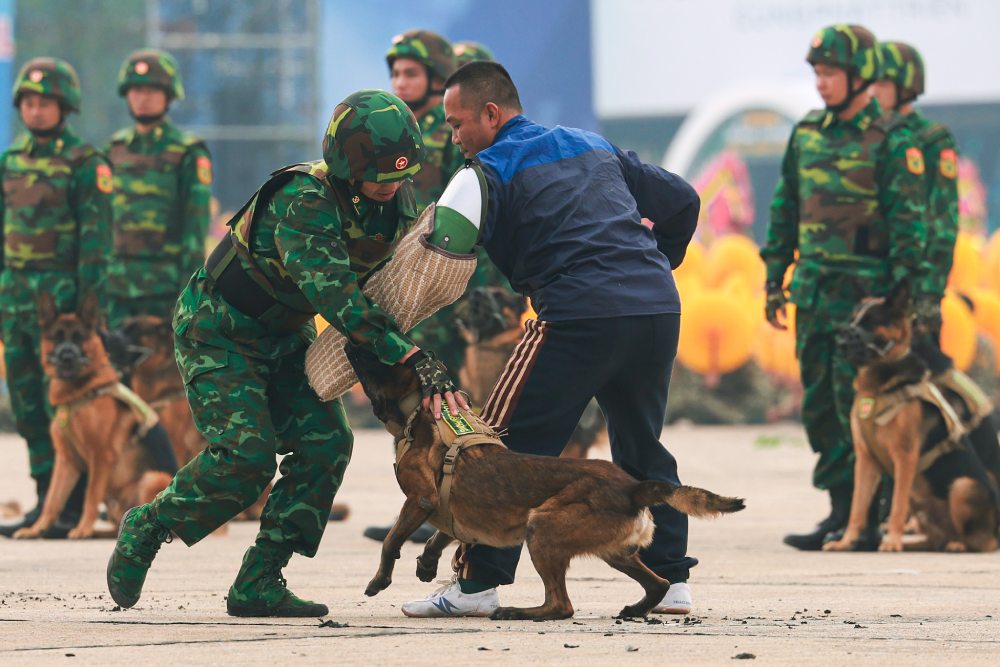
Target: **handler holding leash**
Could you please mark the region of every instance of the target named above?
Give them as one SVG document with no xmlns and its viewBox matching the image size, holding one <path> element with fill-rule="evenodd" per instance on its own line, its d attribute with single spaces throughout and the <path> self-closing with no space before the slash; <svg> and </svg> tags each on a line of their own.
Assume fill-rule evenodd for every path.
<svg viewBox="0 0 1000 667">
<path fill-rule="evenodd" d="M 420 169 L 425 152 L 416 121 L 401 99 L 380 90 L 362 90 L 337 105 L 323 141 L 323 159 L 278 170 L 230 222 L 231 230 L 181 294 L 174 316 L 176 355 L 196 424 L 208 442 L 207 448 L 185 465 L 153 503 L 132 509 L 125 515 L 106 576 L 112 597 L 122 607 L 132 607 L 139 599 L 147 571 L 160 546 L 173 533 L 191 546 L 253 503 L 275 474 L 275 454 L 286 454 L 261 517 L 261 528 L 228 594 L 227 611 L 234 616 L 315 617 L 329 612 L 325 605 L 303 600 L 289 591 L 281 571 L 295 552 L 310 558 L 317 552 L 335 495 L 351 455 L 353 437 L 340 399 L 323 403 L 308 385 L 304 369 L 305 349 L 316 335 L 313 319 L 318 312 L 350 340 L 371 349 L 384 364 L 410 364 L 421 379 L 426 405 L 433 396 L 438 417 L 442 393 L 453 410 L 468 408 L 463 399 L 454 400 L 452 381 L 432 355 L 419 351 L 385 311 L 362 293 L 358 283 L 383 263 L 417 216 L 408 179 Z"/>
<path fill-rule="evenodd" d="M 455 176 L 479 183 L 487 202 L 479 242 L 515 289 L 531 298 L 540 318 L 531 321 L 483 409 L 482 418 L 494 428 L 507 430 L 502 442 L 515 452 L 559 456 L 588 402 L 595 396 L 607 418 L 614 462 L 639 480 L 653 479 L 679 483 L 675 458 L 659 442 L 680 322 L 680 300 L 670 271 L 681 263 L 698 219 L 699 200 L 693 189 L 679 177 L 639 161 L 634 153 L 621 151 L 599 136 L 578 129 L 541 127 L 523 116 L 517 90 L 505 68 L 494 62 L 473 62 L 456 71 L 445 83 L 444 105 L 453 136 L 479 177 Z M 500 604 L 496 586 L 513 582 L 521 547 L 501 549 L 476 544 L 460 557 L 460 579 L 440 592 L 402 606 L 406 616 L 487 616 Z M 687 517 L 666 505 L 652 509 L 657 526 L 652 545 L 642 553 L 645 565 L 674 584 L 665 601 L 672 611 L 690 612 L 689 569 L 698 562 L 687 555 Z M 651 230 L 640 223 L 643 216 L 654 222 Z"/>
</svg>

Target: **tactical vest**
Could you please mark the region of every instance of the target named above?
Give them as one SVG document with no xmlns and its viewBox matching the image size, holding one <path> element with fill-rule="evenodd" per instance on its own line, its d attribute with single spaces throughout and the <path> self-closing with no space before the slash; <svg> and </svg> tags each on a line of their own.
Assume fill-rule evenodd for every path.
<svg viewBox="0 0 1000 667">
<path fill-rule="evenodd" d="M 130 150 L 128 143 L 131 132 L 115 134 L 108 155 L 113 166 L 115 198 L 113 229 L 114 254 L 118 257 L 152 259 L 177 256 L 181 252 L 180 164 L 187 151 L 196 146 L 204 146 L 201 141 L 188 135 L 181 135 L 172 139 L 156 154 L 137 153 Z"/>
<path fill-rule="evenodd" d="M 812 111 L 795 129 L 795 145 L 798 162 L 798 195 L 799 207 L 798 248 L 801 258 L 820 262 L 862 257 L 884 258 L 888 255 L 889 237 L 887 225 L 880 211 L 875 167 L 883 154 L 889 127 L 884 119 L 875 119 L 856 136 L 834 140 L 821 130 L 826 111 Z"/>
<path fill-rule="evenodd" d="M 405 184 L 397 193 L 397 207 L 401 211 L 394 238 L 377 239 L 368 236 L 357 218 L 356 210 L 343 187 L 327 178 L 327 168 L 323 159 L 312 162 L 289 166 L 272 173 L 269 179 L 227 224 L 232 230 L 215 250 L 206 265 L 210 278 L 221 284 L 224 273 L 233 274 L 232 265 L 247 270 L 239 271 L 240 279 L 229 278 L 232 286 L 223 296 L 243 312 L 259 319 L 296 321 L 315 316 L 316 311 L 279 260 L 254 254 L 251 249 L 253 228 L 258 217 L 256 207 L 259 202 L 264 202 L 265 209 L 272 196 L 297 173 L 306 174 L 314 180 L 325 198 L 340 211 L 343 233 L 341 239 L 348 252 L 351 270 L 363 278 L 380 266 L 391 254 L 397 240 L 405 234 L 415 216 L 412 191 Z M 269 297 L 263 302 L 251 307 L 250 302 L 237 295 L 236 280 L 242 281 L 245 287 L 245 279 L 251 280 L 255 290 Z M 243 262 L 235 261 L 238 256 Z"/>
<path fill-rule="evenodd" d="M 78 225 L 70 190 L 73 173 L 98 152 L 90 145 L 79 145 L 65 150 L 54 156 L 32 157 L 22 149 L 8 150 L 3 170 L 4 216 L 3 222 L 4 266 L 10 270 L 76 272 L 78 253 Z"/>
</svg>

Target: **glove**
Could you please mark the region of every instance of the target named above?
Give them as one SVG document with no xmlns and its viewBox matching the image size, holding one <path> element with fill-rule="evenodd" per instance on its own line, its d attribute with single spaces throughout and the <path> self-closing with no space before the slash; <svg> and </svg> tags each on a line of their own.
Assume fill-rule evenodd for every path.
<svg viewBox="0 0 1000 667">
<path fill-rule="evenodd" d="M 940 332 L 942 325 L 942 319 L 940 298 L 929 294 L 925 294 L 916 296 L 913 306 L 913 313 L 915 320 L 916 328 L 921 331 L 933 334 Z"/>
<path fill-rule="evenodd" d="M 780 282 L 776 281 L 767 281 L 765 284 L 766 295 L 765 310 L 765 316 L 768 322 L 776 328 L 783 329 L 787 328 L 785 324 L 779 320 L 779 313 L 784 319 L 787 299 Z"/>
<path fill-rule="evenodd" d="M 418 377 L 423 398 L 429 398 L 436 394 L 443 395 L 447 392 L 456 392 L 457 388 L 448 374 L 447 368 L 436 357 L 432 352 L 426 352 L 422 350 L 418 350 L 405 361 L 404 365 L 414 370 Z"/>
</svg>

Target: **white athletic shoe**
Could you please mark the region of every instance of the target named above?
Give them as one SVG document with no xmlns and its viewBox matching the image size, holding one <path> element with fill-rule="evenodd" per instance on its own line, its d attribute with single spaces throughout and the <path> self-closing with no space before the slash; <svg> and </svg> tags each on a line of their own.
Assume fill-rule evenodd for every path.
<svg viewBox="0 0 1000 667">
<path fill-rule="evenodd" d="M 420 618 L 455 617 L 469 616 L 474 617 L 486 617 L 499 607 L 499 597 L 497 589 L 493 588 L 474 594 L 464 594 L 461 589 L 456 576 L 453 579 L 425 598 L 404 603 L 401 608 L 404 616 Z"/>
<path fill-rule="evenodd" d="M 661 614 L 671 614 L 686 615 L 691 613 L 692 605 L 692 599 L 690 587 L 687 583 L 674 583 L 670 587 L 660 604 L 653 608 L 652 613 Z"/>
</svg>

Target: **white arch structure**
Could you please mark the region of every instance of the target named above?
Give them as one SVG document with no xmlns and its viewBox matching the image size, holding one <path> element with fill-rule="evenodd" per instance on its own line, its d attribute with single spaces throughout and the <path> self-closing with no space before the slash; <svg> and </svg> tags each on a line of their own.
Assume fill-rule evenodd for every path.
<svg viewBox="0 0 1000 667">
<path fill-rule="evenodd" d="M 663 168 L 686 178 L 692 178 L 693 174 L 688 173 L 700 148 L 718 127 L 734 115 L 748 109 L 764 109 L 773 111 L 794 119 L 802 118 L 810 109 L 819 107 L 821 101 L 812 86 L 800 83 L 750 82 L 728 88 L 702 102 L 689 113 L 671 142 L 662 161 Z"/>
</svg>

